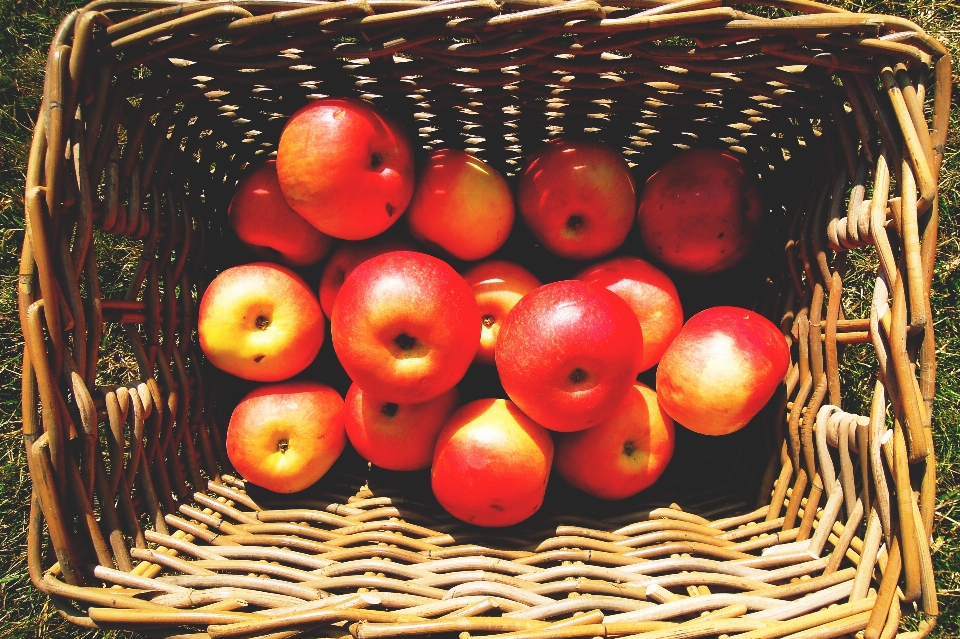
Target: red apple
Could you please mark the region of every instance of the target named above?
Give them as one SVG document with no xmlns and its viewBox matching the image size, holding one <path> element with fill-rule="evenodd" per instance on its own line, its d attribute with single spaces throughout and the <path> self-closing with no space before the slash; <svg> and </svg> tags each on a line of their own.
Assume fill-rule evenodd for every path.
<svg viewBox="0 0 960 639">
<path fill-rule="evenodd" d="M 416 404 L 402 404 L 386 402 L 363 391 L 354 383 L 347 392 L 345 426 L 347 435 L 351 443 L 360 455 L 375 465 L 389 470 L 402 471 L 422 470 L 430 466 L 437 438 L 444 425 L 459 403 L 459 393 L 455 387 L 425 402 Z"/>
<path fill-rule="evenodd" d="M 658 363 L 667 347 L 680 331 L 683 323 L 683 311 L 677 290 L 671 279 L 659 269 L 642 259 L 629 256 L 624 256 L 610 259 L 587 268 L 577 274 L 576 278 L 600 285 L 615 293 L 627 302 L 639 320 L 643 334 L 643 356 L 641 371 L 648 370 Z"/>
<path fill-rule="evenodd" d="M 310 103 L 292 115 L 283 129 L 277 151 L 277 172 L 283 194 L 290 206 L 322 232 L 337 238 L 355 240 L 368 238 L 381 233 L 397 221 L 408 205 L 414 189 L 414 163 L 412 149 L 402 128 L 368 102 L 351 98 L 327 98 Z"/>
<path fill-rule="evenodd" d="M 269 160 L 241 178 L 228 209 L 229 221 L 239 239 L 255 253 L 268 260 L 279 260 L 291 267 L 304 267 L 319 263 L 327 253 L 332 243 L 332 238 L 319 231 L 289 206 L 281 193 L 274 160 Z"/>
<path fill-rule="evenodd" d="M 647 180 L 638 211 L 639 228 L 642 240 L 647 249 L 656 259 L 669 267 L 686 273 L 705 274 L 721 271 L 737 264 L 750 252 L 759 234 L 763 212 L 760 192 L 755 179 L 731 152 L 712 149 L 698 149 L 685 152 L 665 164 Z"/>
<path fill-rule="evenodd" d="M 227 453 L 231 463 L 244 478 L 254 484 L 278 493 L 298 492 L 312 485 L 324 475 L 344 449 L 346 440 L 344 429 L 343 401 L 337 392 L 324 384 L 312 381 L 294 381 L 262 386 L 244 397 L 234 410 L 229 423 L 226 440 Z"/>
<path fill-rule="evenodd" d="M 495 357 L 503 388 L 516 405 L 539 424 L 556 431 L 575 431 L 591 427 L 605 420 L 612 414 L 635 381 L 642 358 L 642 332 L 636 316 L 621 298 L 601 286 L 576 280 L 547 284 L 526 295 L 516 304 L 503 323 L 497 341 Z"/>
<path fill-rule="evenodd" d="M 411 233 L 417 240 L 438 246 L 460 260 L 477 260 L 488 256 L 501 247 L 509 236 L 515 217 L 513 196 L 508 184 L 499 172 L 475 156 L 456 149 L 441 149 L 431 153 L 418 179 L 413 198 L 406 215 Z"/>
<path fill-rule="evenodd" d="M 693 431 L 707 435 L 724 435 L 738 430 L 747 424 L 770 399 L 788 370 L 790 355 L 786 340 L 774 324 L 759 314 L 737 307 L 722 306 L 707 309 L 691 317 L 665 352 L 657 371 L 657 390 L 661 406 L 678 423 Z"/>
<path fill-rule="evenodd" d="M 655 482 L 666 468 L 673 454 L 675 437 L 673 421 L 658 404 L 656 391 L 638 383 L 630 390 L 613 415 L 601 424 L 587 430 L 559 435 L 556 444 L 556 464 L 558 472 L 565 481 L 593 496 L 603 499 L 623 499 L 644 490 Z"/>
<path fill-rule="evenodd" d="M 377 256 L 359 265 L 346 279 L 335 302 L 331 322 L 331 329 L 334 348 L 345 371 L 360 388 L 387 402 L 407 404 L 423 402 L 452 388 L 463 376 L 474 357 L 479 344 L 481 320 L 472 292 L 461 276 L 443 261 L 422 253 L 398 251 Z"/>
<path fill-rule="evenodd" d="M 441 505 L 454 517 L 479 526 L 498 527 L 513 525 L 533 515 L 542 505 L 554 453 L 554 445 L 548 432 L 525 415 L 512 402 L 501 399 L 481 399 L 464 405 L 452 415 L 439 436 L 433 458 L 431 480 L 434 494 Z"/>
<path fill-rule="evenodd" d="M 319 291 L 319 296 L 321 307 L 327 318 L 331 317 L 335 300 L 347 276 L 361 263 L 375 256 L 392 251 L 409 250 L 414 250 L 412 244 L 401 239 L 385 238 L 376 238 L 366 241 L 342 243 L 333 253 L 325 266 L 321 276 Z"/>
<path fill-rule="evenodd" d="M 547 143 L 529 159 L 520 177 L 518 188 L 518 207 L 523 218 L 539 242 L 555 255 L 580 260 L 592 259 L 608 254 L 622 244 L 633 224 L 636 204 L 636 189 L 629 167 L 619 152 L 599 142 L 556 138 Z"/>
<path fill-rule="evenodd" d="M 495 363 L 495 347 L 500 328 L 508 313 L 524 295 L 541 286 L 539 280 L 524 268 L 511 262 L 496 260 L 492 260 L 475 265 L 462 276 L 472 289 L 477 302 L 482 320 L 480 346 L 476 355 L 476 362 L 492 365 Z"/>
<path fill-rule="evenodd" d="M 288 268 L 271 263 L 261 262 L 232 267 L 219 274 L 208 286 L 200 303 L 197 328 L 202 351 L 213 365 L 235 376 L 254 381 L 280 381 L 298 374 L 314 360 L 323 342 L 325 321 L 317 298 L 301 277 Z"/>
</svg>

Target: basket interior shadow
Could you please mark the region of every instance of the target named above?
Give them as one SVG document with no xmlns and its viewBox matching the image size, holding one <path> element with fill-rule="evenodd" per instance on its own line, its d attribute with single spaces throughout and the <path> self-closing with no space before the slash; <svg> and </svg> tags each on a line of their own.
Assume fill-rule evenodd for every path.
<svg viewBox="0 0 960 639">
<path fill-rule="evenodd" d="M 209 636 L 291 636 L 277 632 L 339 633 L 365 637 L 454 632 L 563 637 L 668 633 L 824 637 L 864 630 L 869 639 L 897 631 L 903 602 L 915 601 L 928 616 L 914 636 L 930 633 L 937 608 L 928 544 L 936 485 L 930 431 L 934 352 L 928 300 L 936 233 L 936 182 L 946 130 L 951 71 L 944 47 L 904 19 L 833 12 L 815 2 L 782 2 L 755 15 L 711 2 L 591 2 L 347 0 L 338 3 L 97 1 L 65 19 L 50 49 L 44 101 L 31 152 L 26 195 L 27 228 L 19 291 L 24 336 L 24 432 L 34 487 L 28 554 L 31 578 L 72 622 L 91 627 L 125 627 L 166 636 L 203 629 Z M 196 307 L 205 287 L 220 269 L 249 260 L 225 221 L 228 202 L 242 171 L 272 156 L 287 117 L 311 99 L 349 95 L 369 100 L 404 124 L 422 161 L 428 151 L 451 146 L 470 151 L 514 180 L 526 156 L 554 136 L 599 139 L 624 153 L 639 187 L 663 162 L 686 148 L 719 147 L 742 159 L 761 185 L 767 212 L 756 251 L 738 268 L 703 278 L 675 274 L 686 316 L 718 304 L 751 307 L 776 322 L 792 346 L 792 367 L 780 389 L 749 426 L 733 435 L 712 439 L 678 429 L 675 459 L 655 487 L 623 502 L 598 502 L 553 479 L 542 511 L 523 524 L 502 531 L 469 527 L 444 513 L 430 495 L 428 474 L 378 471 L 349 450 L 317 485 L 297 496 L 266 493 L 231 473 L 222 440 L 231 409 L 251 385 L 216 371 L 203 360 L 196 339 Z M 873 346 L 879 371 L 870 417 L 841 411 L 841 349 Z M 549 255 L 519 219 L 508 243 L 494 256 L 520 262 L 545 282 L 570 278 L 581 266 Z M 138 256 L 120 296 L 103 295 L 95 239 L 126 237 Z M 848 317 L 847 250 L 861 248 L 877 272 L 869 318 Z M 114 380 L 99 362 L 103 338 L 120 330 L 136 370 Z M 318 360 L 302 374 L 345 391 L 350 381 L 336 362 L 328 334 Z M 463 400 L 505 395 L 492 369 L 472 369 L 460 385 Z M 617 253 L 645 256 L 634 230 Z M 406 234 L 403 220 L 388 233 Z M 318 268 L 303 272 L 316 285 Z"/>
</svg>

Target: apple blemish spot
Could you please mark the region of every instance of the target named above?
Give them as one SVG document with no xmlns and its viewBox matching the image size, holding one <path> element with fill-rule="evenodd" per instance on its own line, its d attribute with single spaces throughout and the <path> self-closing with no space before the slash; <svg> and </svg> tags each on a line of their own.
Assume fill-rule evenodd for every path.
<svg viewBox="0 0 960 639">
<path fill-rule="evenodd" d="M 259 354 L 253 358 L 255 363 L 260 363 L 265 357 L 265 355 L 261 354 Z"/>
</svg>

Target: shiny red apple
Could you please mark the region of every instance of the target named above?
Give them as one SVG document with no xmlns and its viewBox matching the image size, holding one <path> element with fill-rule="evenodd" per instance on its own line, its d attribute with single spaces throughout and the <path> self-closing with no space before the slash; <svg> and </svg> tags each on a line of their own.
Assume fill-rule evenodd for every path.
<svg viewBox="0 0 960 639">
<path fill-rule="evenodd" d="M 504 390 L 520 409 L 538 423 L 552 430 L 573 431 L 589 428 L 607 419 L 615 410 L 635 381 L 642 359 L 642 331 L 634 313 L 620 297 L 599 285 L 577 280 L 568 280 L 545 285 L 527 294 L 512 309 L 500 329 L 495 352 L 496 364 Z"/>
<path fill-rule="evenodd" d="M 517 408 L 512 402 L 501 399 L 480 399 L 463 406 L 452 415 L 438 436 L 431 472 L 431 481 L 434 494 L 441 506 L 458 519 L 480 526 L 497 527 L 513 525 L 533 515 L 542 505 L 554 454 L 554 445 L 549 433 Z"/>
<path fill-rule="evenodd" d="M 576 274 L 576 278 L 598 284 L 615 293 L 627 302 L 636 315 L 643 331 L 643 359 L 640 371 L 648 370 L 657 364 L 668 346 L 680 331 L 683 323 L 683 311 L 676 287 L 667 275 L 647 261 L 631 256 L 613 258 L 593 265 Z"/>
<path fill-rule="evenodd" d="M 291 267 L 306 267 L 320 262 L 329 250 L 333 241 L 331 237 L 319 231 L 289 206 L 281 193 L 274 160 L 269 160 L 247 174 L 240 180 L 228 209 L 229 222 L 240 240 L 261 258 L 270 261 L 280 261 Z"/>
<path fill-rule="evenodd" d="M 623 243 L 634 222 L 636 203 L 636 189 L 630 169 L 620 153 L 598 141 L 556 138 L 546 143 L 528 160 L 518 183 L 518 207 L 522 217 L 539 242 L 551 252 L 562 257 L 583 260 L 598 258 L 611 252 Z"/>
<path fill-rule="evenodd" d="M 334 349 L 345 371 L 361 389 L 387 402 L 410 404 L 423 402 L 448 390 L 460 381 L 474 357 L 479 344 L 481 319 L 472 291 L 460 275 L 444 262 L 427 254 L 405 251 L 396 251 L 377 256 L 362 263 L 347 277 L 334 303 L 331 328 Z"/>
<path fill-rule="evenodd" d="M 414 404 L 401 404 L 384 401 L 361 390 L 358 385 L 352 384 L 346 398 L 345 426 L 348 439 L 362 457 L 375 465 L 389 470 L 402 471 L 422 470 L 430 466 L 438 435 L 450 416 L 459 404 L 459 393 L 455 387 L 425 402 Z"/>
</svg>

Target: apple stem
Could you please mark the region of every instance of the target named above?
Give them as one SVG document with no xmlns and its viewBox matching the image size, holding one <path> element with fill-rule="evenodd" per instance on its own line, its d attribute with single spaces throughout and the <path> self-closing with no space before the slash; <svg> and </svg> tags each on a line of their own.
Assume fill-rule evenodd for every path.
<svg viewBox="0 0 960 639">
<path fill-rule="evenodd" d="M 398 411 L 399 406 L 395 403 L 385 403 L 381 409 L 381 413 L 391 418 L 395 416 Z"/>
</svg>

